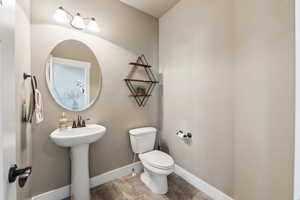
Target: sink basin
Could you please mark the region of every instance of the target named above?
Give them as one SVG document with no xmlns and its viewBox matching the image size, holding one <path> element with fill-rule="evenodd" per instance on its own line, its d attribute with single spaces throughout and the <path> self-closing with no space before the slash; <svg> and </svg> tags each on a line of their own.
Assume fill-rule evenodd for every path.
<svg viewBox="0 0 300 200">
<path fill-rule="evenodd" d="M 57 129 L 53 132 L 52 132 L 50 136 L 53 141 L 59 146 L 66 147 L 71 147 L 83 144 L 89 144 L 94 142 L 101 138 L 105 133 L 106 132 L 106 128 L 100 125 L 94 124 L 90 124 L 92 125 L 87 125 L 87 127 L 79 128 L 69 128 L 65 130 L 59 131 L 61 130 Z"/>
<path fill-rule="evenodd" d="M 71 187 L 71 200 L 90 200 L 90 195 L 89 168 L 88 163 L 89 165 L 88 152 L 89 148 L 89 144 L 94 142 L 101 138 L 106 132 L 106 128 L 103 126 L 95 124 L 91 124 L 86 127 L 80 128 L 69 128 L 65 130 L 58 130 L 58 129 L 54 131 L 50 134 L 50 138 L 59 146 L 64 147 L 71 147 L 71 178 L 72 182 Z"/>
</svg>

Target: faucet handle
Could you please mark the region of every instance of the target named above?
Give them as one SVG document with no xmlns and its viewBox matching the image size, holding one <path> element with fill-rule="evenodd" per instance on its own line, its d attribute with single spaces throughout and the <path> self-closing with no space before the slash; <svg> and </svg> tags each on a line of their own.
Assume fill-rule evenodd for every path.
<svg viewBox="0 0 300 200">
<path fill-rule="evenodd" d="M 86 118 L 88 119 L 83 119 L 82 122 L 82 127 L 86 127 L 86 121 L 90 120 L 90 118 Z"/>
<path fill-rule="evenodd" d="M 72 128 L 77 128 L 76 120 L 73 120 L 72 124 Z"/>
</svg>

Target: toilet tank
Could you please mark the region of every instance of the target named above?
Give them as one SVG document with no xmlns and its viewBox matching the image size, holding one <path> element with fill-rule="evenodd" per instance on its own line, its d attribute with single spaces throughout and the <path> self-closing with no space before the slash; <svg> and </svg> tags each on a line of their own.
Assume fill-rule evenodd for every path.
<svg viewBox="0 0 300 200">
<path fill-rule="evenodd" d="M 146 127 L 142 128 L 139 128 L 130 130 L 129 132 L 131 144 L 132 149 L 134 153 L 144 153 L 150 151 L 154 149 L 156 135 L 157 131 L 156 128 L 150 127 Z"/>
</svg>

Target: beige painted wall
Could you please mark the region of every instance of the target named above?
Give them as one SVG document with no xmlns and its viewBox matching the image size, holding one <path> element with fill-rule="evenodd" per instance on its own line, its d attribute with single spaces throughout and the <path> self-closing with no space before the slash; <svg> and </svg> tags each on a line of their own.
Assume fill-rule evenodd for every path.
<svg viewBox="0 0 300 200">
<path fill-rule="evenodd" d="M 98 123 L 107 127 L 107 133 L 101 140 L 91 145 L 90 154 L 90 175 L 95 176 L 130 163 L 132 158 L 128 134 L 128 130 L 132 128 L 157 124 L 157 96 L 156 92 L 145 108 L 139 108 L 133 99 L 128 97 L 129 92 L 123 80 L 130 71 L 129 62 L 134 61 L 139 54 L 143 53 L 147 56 L 155 71 L 158 71 L 157 62 L 158 28 L 158 21 L 154 18 L 121 4 L 118 0 L 92 0 L 88 3 L 84 1 L 55 1 L 51 0 L 41 1 L 33 0 L 32 15 L 33 22 L 32 27 L 32 65 L 34 73 L 38 76 L 39 88 L 43 94 L 45 110 L 45 121 L 39 125 L 33 125 L 33 178 L 32 193 L 35 195 L 64 186 L 70 183 L 70 163 L 68 151 L 55 145 L 48 136 L 57 126 L 57 120 L 63 111 L 53 100 L 46 86 L 44 62 L 51 51 L 59 42 L 68 39 L 76 39 L 83 42 L 92 49 L 100 63 L 103 78 L 101 95 L 99 99 L 93 107 L 81 113 L 85 117 L 91 118 L 90 123 Z M 98 36 L 52 24 L 52 14 L 60 4 L 71 10 L 83 12 L 81 14 L 96 16 L 102 31 Z M 75 118 L 75 114 L 67 112 L 69 119 Z"/>
<path fill-rule="evenodd" d="M 296 52 L 296 70 L 295 75 L 296 73 L 295 90 L 295 139 L 294 168 L 294 200 L 300 200 L 300 50 L 300 39 L 299 41 L 300 35 L 300 3 L 299 1 L 295 1 L 295 12 L 296 19 L 295 23 L 296 25 L 295 30 Z"/>
<path fill-rule="evenodd" d="M 264 200 L 268 199 L 277 200 L 292 200 L 293 185 L 293 160 L 294 138 L 294 93 L 295 69 L 294 56 L 295 52 L 294 43 L 294 0 L 235 0 L 235 39 L 236 48 L 235 97 L 235 162 L 234 166 L 235 188 L 234 197 L 239 200 Z"/>
<path fill-rule="evenodd" d="M 32 24 L 57 24 L 53 19 L 53 15 L 58 6 L 62 6 L 73 13 L 79 12 L 84 16 L 94 16 L 101 30 L 97 35 L 106 40 L 113 42 L 113 43 L 136 53 L 144 53 L 147 55 L 151 55 L 157 53 L 158 47 L 158 20 L 144 13 L 126 5 L 117 0 L 62 0 L 32 0 Z M 148 56 L 151 62 L 154 66 L 158 66 L 158 59 L 154 58 Z M 155 46 L 155 48 L 151 47 Z"/>
<path fill-rule="evenodd" d="M 30 21 L 30 8 L 31 4 L 30 0 L 16 0 L 16 11 L 15 50 L 15 54 L 16 74 L 17 78 L 16 91 L 17 105 L 16 109 L 17 113 L 17 121 L 16 126 L 17 134 L 17 161 L 18 167 L 26 167 L 32 165 L 32 149 L 31 126 L 29 123 L 24 123 L 21 121 L 22 117 L 22 110 L 21 110 L 23 102 L 29 102 L 29 95 L 31 92 L 30 81 L 23 81 L 23 72 L 31 73 L 31 43 L 30 30 L 31 26 Z M 17 199 L 20 200 L 26 199 L 31 197 L 32 176 L 31 176 L 23 189 L 18 187 L 17 194 Z"/>
<path fill-rule="evenodd" d="M 233 42 L 232 38 L 233 28 L 232 18 L 233 4 L 231 0 L 214 1 L 208 0 L 182 0 L 160 19 L 160 41 L 159 45 L 160 53 L 160 70 L 164 73 L 163 114 L 163 124 L 162 139 L 168 148 L 176 163 L 229 195 L 233 195 L 233 89 L 232 85 L 233 75 Z M 191 145 L 187 145 L 180 141 L 175 134 L 178 130 L 189 131 L 193 132 L 193 140 Z"/>
<path fill-rule="evenodd" d="M 164 97 L 163 138 L 176 162 L 183 167 L 238 200 L 292 200 L 293 190 L 294 108 L 294 79 L 295 69 L 294 56 L 295 52 L 294 43 L 294 0 L 288 0 L 234 0 L 212 1 L 183 0 L 160 19 L 160 69 L 164 74 Z M 174 136 L 178 128 L 193 132 L 193 143 L 189 146 L 185 145 Z"/>
</svg>

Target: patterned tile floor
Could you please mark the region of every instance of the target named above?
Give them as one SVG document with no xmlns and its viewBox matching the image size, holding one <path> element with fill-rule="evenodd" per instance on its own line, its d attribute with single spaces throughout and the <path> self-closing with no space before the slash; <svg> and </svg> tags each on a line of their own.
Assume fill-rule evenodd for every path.
<svg viewBox="0 0 300 200">
<path fill-rule="evenodd" d="M 144 185 L 140 179 L 140 173 L 136 176 L 126 176 L 107 183 L 100 186 L 92 189 L 91 192 L 92 200 L 212 200 L 208 196 L 201 192 L 181 178 L 174 174 L 169 175 L 168 178 L 169 190 L 167 194 L 163 195 L 158 195 L 153 193 Z"/>
</svg>

